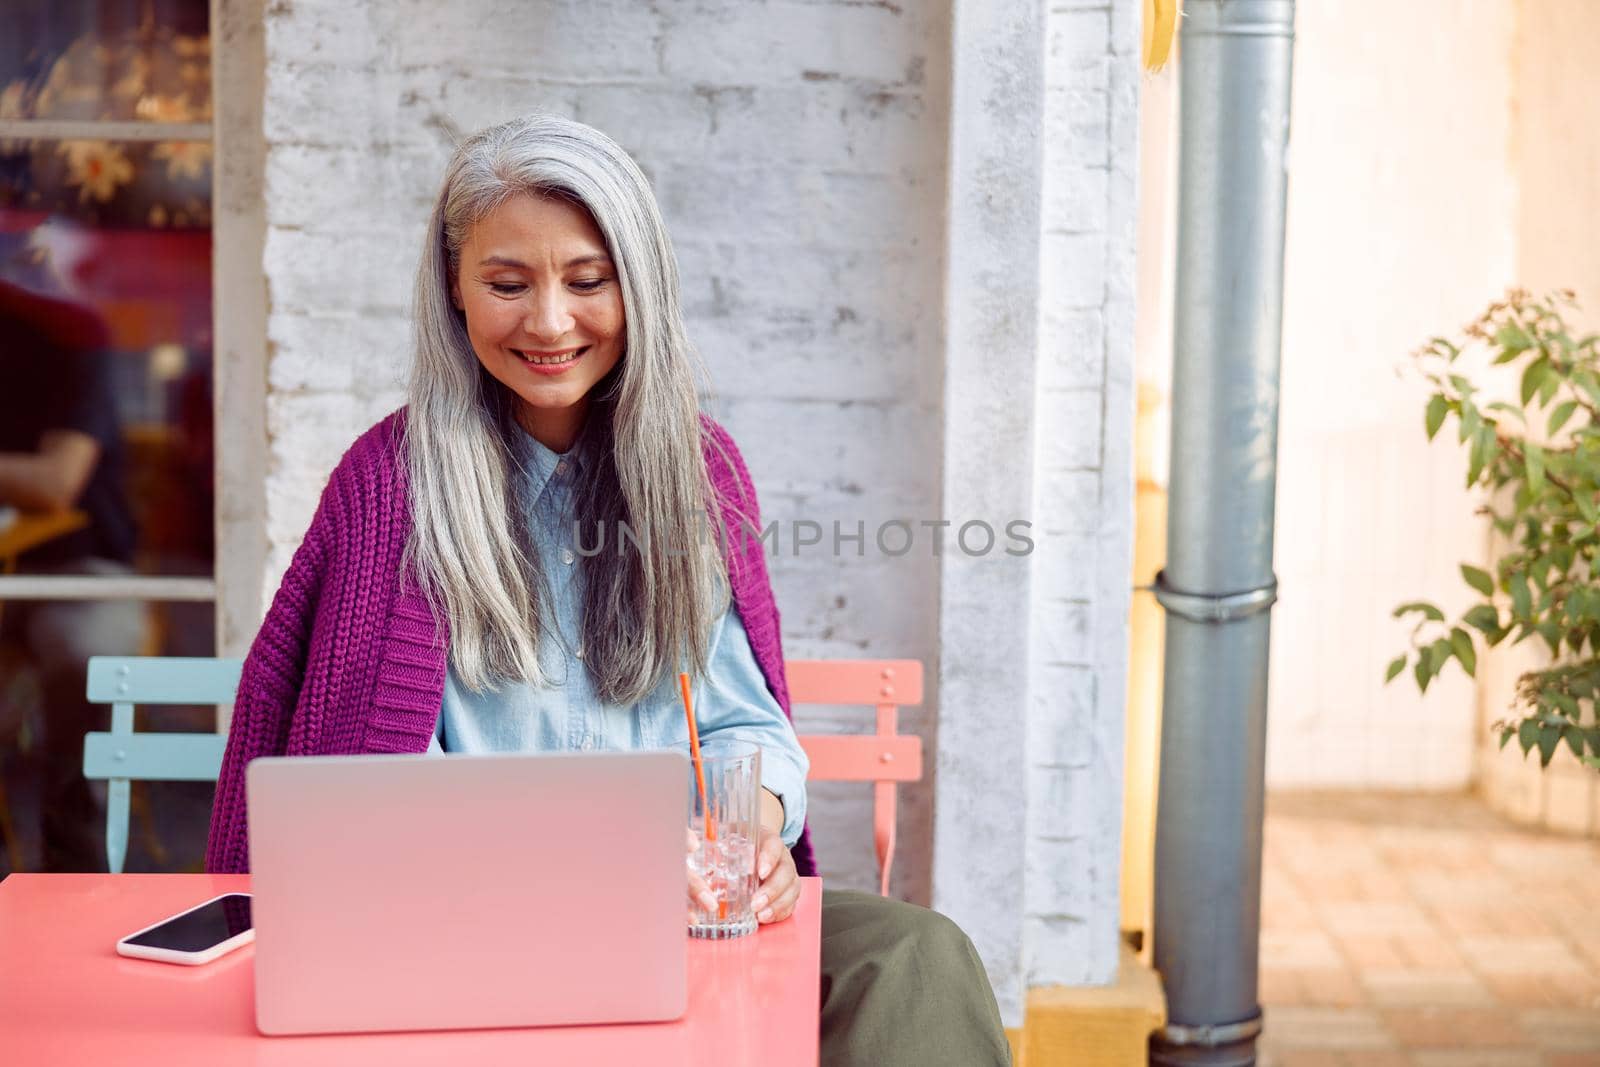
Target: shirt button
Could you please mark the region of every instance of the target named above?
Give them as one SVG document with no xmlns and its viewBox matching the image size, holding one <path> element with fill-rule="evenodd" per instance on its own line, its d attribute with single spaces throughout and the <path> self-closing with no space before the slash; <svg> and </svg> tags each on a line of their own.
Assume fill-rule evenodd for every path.
<svg viewBox="0 0 1600 1067">
<path fill-rule="evenodd" d="M 558 462 L 555 468 L 555 473 L 558 475 L 564 475 L 568 469 L 568 465 L 567 461 L 563 460 Z"/>
<path fill-rule="evenodd" d="M 579 645 L 574 652 L 577 659 L 582 660 L 584 657 L 585 651 L 582 645 Z"/>
<path fill-rule="evenodd" d="M 565 565 L 573 565 L 575 558 L 574 553 L 569 549 L 562 549 L 560 556 L 561 562 Z"/>
<path fill-rule="evenodd" d="M 592 738 L 586 737 L 581 744 L 581 748 L 586 751 L 592 750 L 594 747 L 594 742 Z"/>
</svg>

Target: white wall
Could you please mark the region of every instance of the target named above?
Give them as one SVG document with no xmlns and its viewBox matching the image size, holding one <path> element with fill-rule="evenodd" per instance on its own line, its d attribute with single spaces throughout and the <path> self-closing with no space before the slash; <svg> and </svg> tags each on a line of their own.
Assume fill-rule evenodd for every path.
<svg viewBox="0 0 1600 1067">
<path fill-rule="evenodd" d="M 1592 52 L 1600 40 L 1600 5 L 1590 0 L 1519 0 L 1517 34 L 1510 43 L 1513 56 L 1512 147 L 1517 183 L 1517 275 L 1520 284 L 1536 292 L 1558 287 L 1574 289 L 1584 309 L 1580 319 L 1588 330 L 1600 323 L 1600 197 L 1600 110 L 1596 110 L 1600 79 Z"/>
<path fill-rule="evenodd" d="M 1427 391 L 1410 369 L 1408 353 L 1434 334 L 1453 334 L 1508 286 L 1576 289 L 1586 330 L 1600 320 L 1600 219 L 1600 131 L 1593 111 L 1600 78 L 1589 53 L 1600 36 L 1600 6 L 1586 0 L 1473 0 L 1441 19 L 1437 6 L 1303 0 L 1297 5 L 1291 142 L 1276 560 L 1281 589 L 1272 638 L 1268 781 L 1272 787 L 1461 788 L 1478 779 L 1493 804 L 1510 814 L 1566 831 L 1600 833 L 1600 785 L 1563 755 L 1548 775 L 1514 750 L 1500 754 L 1487 725 L 1506 714 L 1517 675 L 1540 661 L 1533 643 L 1482 655 L 1476 684 L 1453 666 L 1420 697 L 1409 675 L 1383 686 L 1383 666 L 1405 647 L 1409 626 L 1388 618 L 1394 606 L 1411 599 L 1429 599 L 1454 612 L 1471 603 L 1456 566 L 1491 559 L 1487 526 L 1474 512 L 1483 500 L 1464 489 L 1465 457 L 1446 433 L 1430 447 L 1420 431 Z M 1159 390 L 1170 382 L 1170 312 L 1149 301 L 1139 309 L 1141 376 Z M 1162 271 L 1143 283 L 1153 298 L 1170 282 L 1172 221 L 1142 237 L 1141 252 Z M 1177 120 L 1174 104 L 1147 93 L 1146 151 L 1163 150 Z M 1176 185 L 1176 170 L 1150 195 L 1153 206 Z M 1153 465 L 1162 483 L 1167 459 L 1163 435 Z"/>
<path fill-rule="evenodd" d="M 1509 155 L 1513 0 L 1478 0 L 1453 6 L 1446 20 L 1435 5 L 1357 0 L 1307 0 L 1297 6 L 1288 207 L 1276 555 L 1281 594 L 1273 621 L 1268 743 L 1268 785 L 1458 788 L 1471 776 L 1475 725 L 1473 682 L 1450 670 L 1421 698 L 1409 677 L 1382 686 L 1385 663 L 1405 648 L 1407 629 L 1388 615 L 1405 600 L 1429 599 L 1452 612 L 1470 603 L 1456 566 L 1485 559 L 1487 534 L 1465 489 L 1464 457 L 1444 433 L 1429 447 L 1421 429 L 1426 393 L 1409 369 L 1407 354 L 1434 334 L 1454 332 L 1503 291 L 1515 272 L 1514 192 Z"/>
<path fill-rule="evenodd" d="M 1600 74 L 1593 62 L 1593 46 L 1600 41 L 1600 5 L 1588 0 L 1521 0 L 1513 43 L 1512 147 L 1518 190 L 1516 210 L 1518 283 L 1536 293 L 1555 288 L 1572 288 L 1582 306 L 1575 319 L 1584 333 L 1600 327 L 1600 177 L 1600 129 L 1595 102 L 1600 96 Z M 1513 648 L 1504 645 L 1480 661 L 1479 785 L 1492 807 L 1516 819 L 1560 831 L 1600 836 L 1600 775 L 1577 762 L 1563 745 L 1547 769 L 1540 769 L 1537 757 L 1525 758 L 1515 743 L 1500 751 L 1491 723 L 1511 715 L 1516 680 L 1522 672 L 1549 666 L 1548 648 L 1535 638 Z"/>
</svg>

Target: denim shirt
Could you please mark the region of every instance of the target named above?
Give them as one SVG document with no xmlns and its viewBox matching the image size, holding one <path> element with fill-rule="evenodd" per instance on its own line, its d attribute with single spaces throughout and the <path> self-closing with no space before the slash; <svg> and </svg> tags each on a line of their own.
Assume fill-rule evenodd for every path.
<svg viewBox="0 0 1600 1067">
<path fill-rule="evenodd" d="M 576 452 L 558 455 L 525 433 L 515 434 L 513 456 L 523 467 L 519 498 L 528 510 L 528 524 L 551 597 L 545 617 L 554 619 L 542 636 L 538 658 L 549 684 L 540 688 L 525 682 L 501 682 L 498 688 L 476 694 L 459 679 L 452 662 L 447 673 L 441 712 L 429 752 L 624 751 L 688 747 L 687 727 L 675 673 L 664 679 L 637 706 L 609 704 L 600 697 L 581 661 L 583 586 L 570 515 L 572 487 L 582 470 Z M 785 845 L 797 842 L 806 812 L 805 781 L 809 763 L 792 727 L 767 687 L 736 608 L 731 603 L 711 630 L 707 678 L 695 698 L 700 739 L 735 738 L 754 742 L 762 748 L 762 785 L 783 801 Z"/>
</svg>

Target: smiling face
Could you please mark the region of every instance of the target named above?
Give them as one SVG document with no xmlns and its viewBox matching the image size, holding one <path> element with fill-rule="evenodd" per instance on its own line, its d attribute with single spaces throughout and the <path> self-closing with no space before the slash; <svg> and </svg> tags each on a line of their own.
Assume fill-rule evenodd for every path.
<svg viewBox="0 0 1600 1067">
<path fill-rule="evenodd" d="M 478 360 L 493 377 L 518 398 L 518 422 L 526 431 L 555 452 L 568 451 L 582 426 L 590 390 L 619 362 L 625 343 L 625 317 L 619 281 L 601 233 L 586 209 L 563 198 L 515 195 L 473 225 L 460 252 L 452 296 L 457 308 L 464 312 L 468 335 Z"/>
</svg>

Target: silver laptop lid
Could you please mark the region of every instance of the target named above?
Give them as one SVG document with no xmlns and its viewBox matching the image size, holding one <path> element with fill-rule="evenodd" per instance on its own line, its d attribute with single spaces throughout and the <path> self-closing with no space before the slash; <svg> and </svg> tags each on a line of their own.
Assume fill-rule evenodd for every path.
<svg viewBox="0 0 1600 1067">
<path fill-rule="evenodd" d="M 246 770 L 255 925 L 258 1028 L 269 1034 L 438 1029 L 660 1020 L 681 1017 L 686 1007 L 685 833 L 688 761 L 680 752 L 537 755 L 365 756 L 255 759 Z"/>
</svg>

